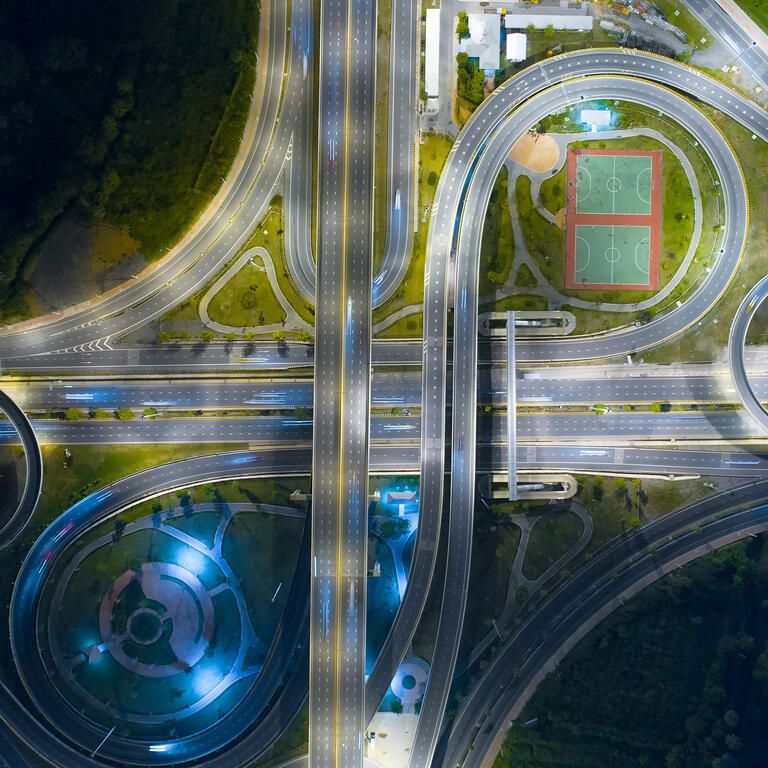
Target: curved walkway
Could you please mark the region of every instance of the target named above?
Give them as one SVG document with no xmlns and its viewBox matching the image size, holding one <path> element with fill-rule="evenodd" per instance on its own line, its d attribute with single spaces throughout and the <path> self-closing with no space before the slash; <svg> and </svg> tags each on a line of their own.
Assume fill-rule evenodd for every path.
<svg viewBox="0 0 768 768">
<path fill-rule="evenodd" d="M 265 248 L 259 246 L 249 249 L 236 260 L 219 279 L 214 282 L 201 299 L 199 306 L 199 314 L 202 323 L 211 329 L 222 334 L 231 332 L 244 333 L 248 332 L 257 333 L 269 333 L 283 329 L 313 331 L 313 328 L 300 317 L 283 293 L 277 280 L 272 260 L 268 252 Z M 270 286 L 286 316 L 285 322 L 265 325 L 240 327 L 225 325 L 212 320 L 208 313 L 209 304 L 214 297 L 237 273 L 242 267 L 249 263 L 257 269 L 265 271 L 269 281 Z M 253 261 L 254 257 L 260 257 L 263 263 L 263 267 L 259 266 Z"/>
<path fill-rule="evenodd" d="M 690 161 L 686 154 L 663 134 L 653 129 L 641 128 L 635 129 L 590 132 L 582 134 L 548 134 L 562 147 L 561 156 L 554 170 L 559 171 L 567 160 L 567 145 L 578 141 L 602 139 L 608 140 L 636 136 L 648 136 L 667 146 L 676 156 L 683 168 L 693 193 L 694 215 L 694 226 L 691 239 L 685 255 L 674 275 L 664 286 L 651 297 L 634 303 L 594 302 L 563 294 L 549 282 L 529 253 L 519 220 L 515 213 L 514 197 L 516 179 L 523 174 L 532 179 L 530 195 L 539 214 L 556 227 L 555 216 L 540 204 L 539 193 L 542 182 L 551 176 L 551 172 L 537 174 L 529 170 L 517 167 L 510 175 L 508 194 L 512 212 L 512 221 L 515 240 L 515 257 L 530 268 L 539 283 L 536 287 L 523 289 L 514 285 L 516 274 L 511 272 L 506 284 L 495 293 L 497 298 L 522 293 L 544 296 L 557 305 L 567 304 L 579 308 L 610 312 L 624 312 L 641 311 L 659 304 L 676 288 L 686 275 L 694 259 L 700 242 L 703 220 L 700 184 Z"/>
</svg>

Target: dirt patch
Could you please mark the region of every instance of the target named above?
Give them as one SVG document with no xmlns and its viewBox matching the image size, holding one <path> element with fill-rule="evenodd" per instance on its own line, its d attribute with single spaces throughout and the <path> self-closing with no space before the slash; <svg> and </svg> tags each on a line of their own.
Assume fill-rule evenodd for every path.
<svg viewBox="0 0 768 768">
<path fill-rule="evenodd" d="M 89 226 L 73 216 L 65 216 L 56 226 L 40 248 L 38 255 L 28 272 L 27 278 L 33 289 L 37 302 L 46 310 L 57 309 L 92 298 L 112 288 L 144 269 L 147 263 L 143 255 L 136 250 L 138 242 L 119 229 L 106 225 Z"/>
<path fill-rule="evenodd" d="M 560 156 L 559 147 L 553 138 L 547 135 L 527 133 L 517 142 L 510 152 L 509 158 L 531 171 L 542 173 L 550 170 L 556 166 Z"/>
<path fill-rule="evenodd" d="M 554 215 L 555 224 L 559 229 L 563 230 L 565 229 L 566 215 L 566 209 L 563 207 L 557 211 Z"/>
</svg>

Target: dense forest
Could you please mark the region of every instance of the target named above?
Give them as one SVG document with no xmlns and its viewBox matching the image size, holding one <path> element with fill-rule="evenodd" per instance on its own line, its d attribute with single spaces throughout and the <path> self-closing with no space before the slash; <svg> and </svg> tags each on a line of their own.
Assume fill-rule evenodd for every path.
<svg viewBox="0 0 768 768">
<path fill-rule="evenodd" d="M 541 686 L 511 730 L 495 767 L 525 768 L 764 768 L 768 751 L 768 542 L 762 538 L 716 552 L 668 576 L 636 597 L 586 637 Z"/>
<path fill-rule="evenodd" d="M 155 258 L 173 242 L 216 191 L 237 150 L 253 87 L 259 8 L 257 0 L 154 0 L 148 3 L 119 0 L 8 0 L 0 5 L 0 231 L 0 316 L 6 321 L 29 312 L 24 274 L 35 250 L 63 212 L 74 209 L 85 222 L 105 222 L 131 235 L 146 258 Z"/>
</svg>

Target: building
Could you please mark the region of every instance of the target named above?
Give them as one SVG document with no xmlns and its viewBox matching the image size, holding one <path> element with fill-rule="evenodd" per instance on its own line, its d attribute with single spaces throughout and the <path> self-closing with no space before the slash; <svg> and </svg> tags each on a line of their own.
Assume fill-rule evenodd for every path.
<svg viewBox="0 0 768 768">
<path fill-rule="evenodd" d="M 506 37 L 506 58 L 508 62 L 520 62 L 527 58 L 527 38 L 525 34 L 521 33 L 509 33 Z"/>
<path fill-rule="evenodd" d="M 590 125 L 593 132 L 601 128 L 606 128 L 611 126 L 613 115 L 612 111 L 607 109 L 582 109 L 579 114 L 578 121 L 580 123 Z"/>
<path fill-rule="evenodd" d="M 471 58 L 479 59 L 479 68 L 491 74 L 500 67 L 501 25 L 501 16 L 496 14 L 470 13 L 468 16 L 469 36 L 460 41 L 459 50 L 466 53 Z"/>
<path fill-rule="evenodd" d="M 437 99 L 439 95 L 439 53 L 440 31 L 440 8 L 431 8 L 426 10 L 425 53 L 424 87 L 429 99 Z"/>
<path fill-rule="evenodd" d="M 526 29 L 530 27 L 541 30 L 545 29 L 550 26 L 557 30 L 580 31 L 591 31 L 593 26 L 593 17 L 589 15 L 538 14 L 514 13 L 508 13 L 504 16 L 506 29 Z"/>
</svg>

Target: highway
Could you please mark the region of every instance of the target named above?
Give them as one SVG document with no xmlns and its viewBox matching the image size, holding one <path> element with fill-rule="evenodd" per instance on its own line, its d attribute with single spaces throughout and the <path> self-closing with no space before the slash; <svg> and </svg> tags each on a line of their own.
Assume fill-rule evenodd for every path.
<svg viewBox="0 0 768 768">
<path fill-rule="evenodd" d="M 601 619 L 621 605 L 623 601 L 672 570 L 721 546 L 768 529 L 768 481 L 762 480 L 702 499 L 646 526 L 640 531 L 620 537 L 607 545 L 528 616 L 496 650 L 479 680 L 462 703 L 437 759 L 439 765 L 464 767 L 489 765 L 500 745 L 510 719 L 516 716 L 549 670 Z"/>
<path fill-rule="evenodd" d="M 114 419 L 62 420 L 31 420 L 32 428 L 41 444 L 87 444 L 226 443 L 282 445 L 313 442 L 312 418 L 266 416 L 189 417 L 119 421 Z M 556 440 L 574 443 L 644 441 L 660 440 L 676 442 L 715 440 L 766 440 L 764 431 L 742 411 L 709 412 L 697 411 L 658 413 L 620 411 L 601 415 L 593 413 L 561 413 L 517 414 L 518 441 L 524 444 Z M 418 415 L 406 416 L 378 415 L 370 419 L 370 439 L 374 441 L 419 444 L 421 421 Z M 506 413 L 498 412 L 479 416 L 477 445 L 506 443 Z M 0 424 L 0 444 L 18 443 L 17 432 L 9 425 Z"/>
<path fill-rule="evenodd" d="M 202 409 L 223 409 L 276 410 L 312 407 L 314 382 L 308 378 L 250 378 L 108 379 L 81 381 L 74 378 L 18 381 L 10 378 L 0 382 L 2 389 L 26 410 L 51 410 L 75 407 L 83 409 L 153 408 L 162 412 Z M 666 373 L 661 367 L 623 366 L 578 368 L 573 366 L 518 369 L 517 392 L 519 405 L 545 408 L 558 405 L 635 404 L 659 402 L 708 404 L 741 402 L 727 366 L 679 366 Z M 373 408 L 415 408 L 421 404 L 421 370 L 413 368 L 395 373 L 383 368 L 373 370 L 371 402 Z M 479 382 L 478 397 L 480 402 L 503 406 L 506 402 L 505 366 L 496 366 Z M 768 375 L 756 368 L 750 372 L 749 380 L 759 399 L 768 399 Z"/>
<path fill-rule="evenodd" d="M 731 64 L 740 68 L 745 67 L 764 84 L 768 83 L 768 57 L 742 29 L 739 25 L 719 4 L 716 0 L 683 0 L 683 4 L 701 21 L 709 32 L 720 39 L 734 51 L 734 58 Z"/>
<path fill-rule="evenodd" d="M 318 217 L 316 307 L 316 352 L 314 406 L 312 570 L 310 614 L 309 752 L 312 767 L 363 766 L 366 604 L 368 472 L 371 352 L 371 306 L 373 215 L 373 161 L 376 66 L 376 3 L 372 1 L 323 0 L 321 5 L 320 86 L 318 153 Z"/>
<path fill-rule="evenodd" d="M 388 132 L 386 145 L 378 144 L 374 150 L 387 152 L 387 227 L 384 251 L 373 279 L 372 300 L 374 308 L 383 304 L 397 289 L 409 264 L 412 243 L 415 197 L 416 120 L 417 28 L 416 6 L 408 0 L 394 0 L 391 9 L 391 26 L 388 93 Z M 286 231 L 286 259 L 291 276 L 302 295 L 314 303 L 315 297 L 316 267 L 313 256 L 311 231 L 312 169 L 310 149 L 314 112 L 312 93 L 311 47 L 301 42 L 296 46 L 310 61 L 304 85 L 303 113 L 292 140 L 291 159 L 285 181 Z M 311 8 L 302 17 L 302 26 L 311 27 Z M 308 37 L 302 32 L 302 40 Z"/>
</svg>

